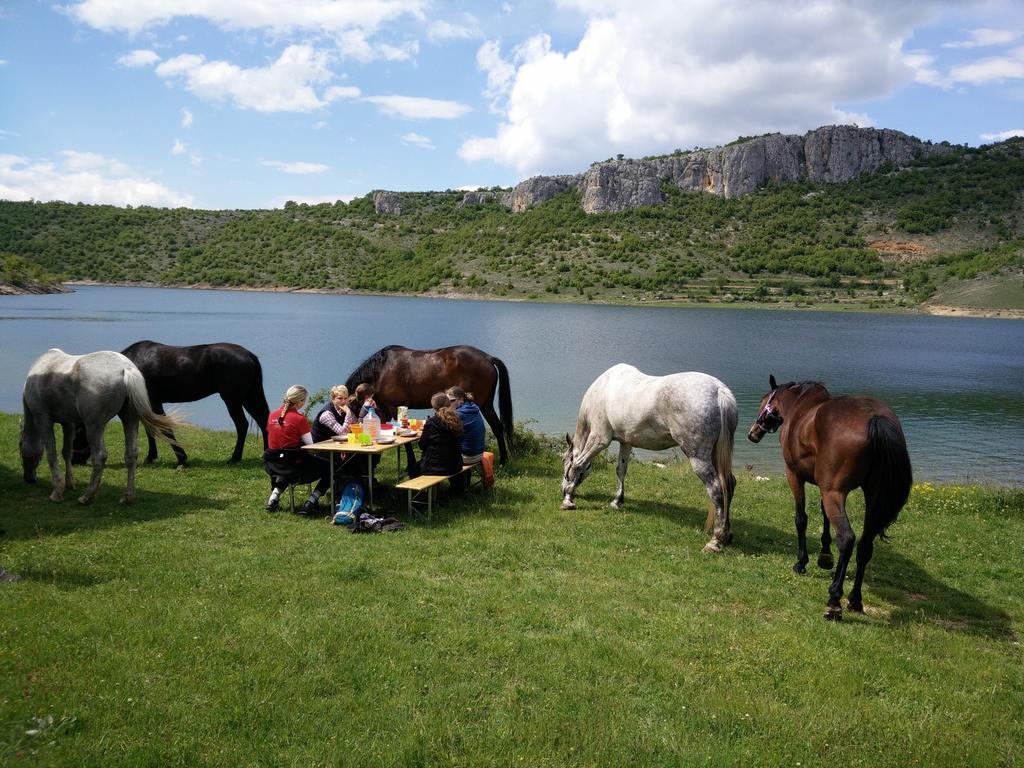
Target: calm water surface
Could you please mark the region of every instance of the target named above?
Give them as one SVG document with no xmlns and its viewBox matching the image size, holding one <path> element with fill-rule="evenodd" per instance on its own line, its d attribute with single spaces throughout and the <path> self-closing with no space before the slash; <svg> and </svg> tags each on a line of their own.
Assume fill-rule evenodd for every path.
<svg viewBox="0 0 1024 768">
<path fill-rule="evenodd" d="M 339 383 L 369 354 L 388 343 L 427 348 L 468 342 L 502 358 L 509 367 L 516 419 L 550 435 L 573 431 L 581 396 L 590 382 L 613 363 L 628 362 L 653 375 L 699 369 L 722 379 L 735 393 L 740 407 L 736 469 L 774 477 L 781 473 L 781 451 L 774 436 L 755 447 L 744 438 L 771 372 L 780 380 L 822 379 L 834 394 L 871 393 L 889 402 L 903 422 L 917 479 L 943 481 L 977 480 L 1020 485 L 1024 476 L 1024 321 L 714 308 L 659 308 L 556 305 L 405 298 L 81 286 L 74 294 L 0 298 L 0 411 L 20 412 L 22 384 L 31 361 L 52 346 L 76 355 L 101 349 L 119 350 L 142 338 L 183 345 L 225 340 L 244 345 L 260 356 L 272 409 L 288 385 L 301 382 L 313 390 Z M 218 397 L 183 406 L 187 418 L 203 426 L 230 430 L 230 421 Z"/>
</svg>

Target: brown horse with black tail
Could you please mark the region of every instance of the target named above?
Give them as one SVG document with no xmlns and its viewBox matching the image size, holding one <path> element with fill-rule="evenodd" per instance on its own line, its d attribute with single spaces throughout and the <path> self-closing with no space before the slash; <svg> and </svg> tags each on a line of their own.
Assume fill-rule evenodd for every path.
<svg viewBox="0 0 1024 768">
<path fill-rule="evenodd" d="M 833 621 L 842 619 L 841 597 L 847 569 L 856 540 L 846 512 L 846 499 L 851 490 L 861 487 L 865 498 L 865 524 L 857 549 L 856 577 L 848 598 L 848 609 L 863 613 L 862 584 L 865 569 L 872 556 L 875 536 L 884 535 L 908 499 L 912 483 L 912 470 L 902 427 L 894 412 L 878 398 L 858 396 L 833 397 L 821 382 L 791 382 L 780 385 L 770 376 L 770 391 L 762 398 L 757 419 L 749 430 L 748 438 L 755 443 L 781 426 L 780 438 L 787 476 L 795 501 L 795 521 L 798 538 L 798 559 L 792 569 L 803 574 L 808 560 L 806 540 L 805 482 L 819 486 L 824 524 L 818 567 L 832 568 L 829 526 L 834 527 L 839 560 L 830 586 L 825 618 Z"/>
<path fill-rule="evenodd" d="M 502 360 L 472 346 L 462 345 L 426 350 L 419 350 L 393 345 L 378 350 L 361 363 L 349 376 L 346 385 L 351 393 L 361 383 L 371 383 L 375 389 L 374 397 L 384 421 L 393 418 L 400 404 L 414 408 L 429 408 L 431 395 L 457 385 L 472 395 L 498 442 L 500 463 L 505 464 L 513 439 L 513 417 L 508 370 Z M 494 408 L 494 395 L 498 392 L 500 419 Z"/>
</svg>

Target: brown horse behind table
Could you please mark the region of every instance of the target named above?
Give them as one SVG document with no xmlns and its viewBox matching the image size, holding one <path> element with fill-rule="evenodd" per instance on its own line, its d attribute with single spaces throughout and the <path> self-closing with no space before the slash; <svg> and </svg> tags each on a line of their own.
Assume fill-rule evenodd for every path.
<svg viewBox="0 0 1024 768">
<path fill-rule="evenodd" d="M 501 360 L 475 347 L 463 345 L 427 350 L 417 350 L 393 345 L 382 348 L 368 357 L 349 375 L 346 385 L 351 393 L 359 383 L 371 383 L 375 389 L 375 398 L 384 421 L 393 418 L 400 404 L 414 408 L 429 408 L 431 395 L 457 385 L 472 395 L 498 442 L 500 463 L 504 464 L 513 439 L 513 420 L 509 378 L 507 368 Z M 500 419 L 494 408 L 494 396 L 497 391 L 499 399 Z"/>
<path fill-rule="evenodd" d="M 846 499 L 850 491 L 862 487 L 865 499 L 865 523 L 857 551 L 856 575 L 848 599 L 849 610 L 863 613 L 862 584 L 865 569 L 872 556 L 874 538 L 894 522 L 908 498 L 912 483 L 912 471 L 902 427 L 894 412 L 878 398 L 858 396 L 833 397 L 820 382 L 790 382 L 779 386 L 772 375 L 769 381 L 771 389 L 761 400 L 758 416 L 747 437 L 757 444 L 765 434 L 782 427 L 780 436 L 787 476 L 795 500 L 795 521 L 798 537 L 798 559 L 792 569 L 803 574 L 808 560 L 806 541 L 805 482 L 819 487 L 824 524 L 818 567 L 832 568 L 830 522 L 834 529 L 840 559 L 830 586 L 825 619 L 838 620 L 842 618 L 841 598 L 847 569 L 856 539 L 846 512 Z"/>
</svg>

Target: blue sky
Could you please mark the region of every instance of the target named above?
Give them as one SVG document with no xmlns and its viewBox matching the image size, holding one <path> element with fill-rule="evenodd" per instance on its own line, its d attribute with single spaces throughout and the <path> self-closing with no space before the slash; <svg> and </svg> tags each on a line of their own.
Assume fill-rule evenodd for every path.
<svg viewBox="0 0 1024 768">
<path fill-rule="evenodd" d="M 725 144 L 738 136 L 771 132 L 800 133 L 833 122 L 899 129 L 924 139 L 977 145 L 1024 132 L 1024 3 L 920 0 L 571 0 L 480 3 L 401 0 L 20 0 L 0 3 L 0 198 L 208 208 L 259 208 L 351 198 L 375 189 L 426 190 L 514 184 L 530 175 L 581 172 L 592 162 L 621 153 L 632 157 Z"/>
</svg>

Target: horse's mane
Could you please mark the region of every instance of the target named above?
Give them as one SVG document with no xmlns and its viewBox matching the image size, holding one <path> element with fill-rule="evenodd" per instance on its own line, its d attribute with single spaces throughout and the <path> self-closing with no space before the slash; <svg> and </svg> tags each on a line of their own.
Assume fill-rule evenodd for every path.
<svg viewBox="0 0 1024 768">
<path fill-rule="evenodd" d="M 823 381 L 808 380 L 798 382 L 791 381 L 785 384 L 780 385 L 777 389 L 786 389 L 797 388 L 797 396 L 799 397 L 815 389 L 819 389 L 825 391 L 828 395 L 828 391 Z"/>
<path fill-rule="evenodd" d="M 346 386 L 352 394 L 360 383 L 373 383 L 384 366 L 391 351 L 400 348 L 396 345 L 391 345 L 382 348 L 373 353 L 362 362 L 356 368 L 349 376 L 346 382 Z"/>
</svg>

